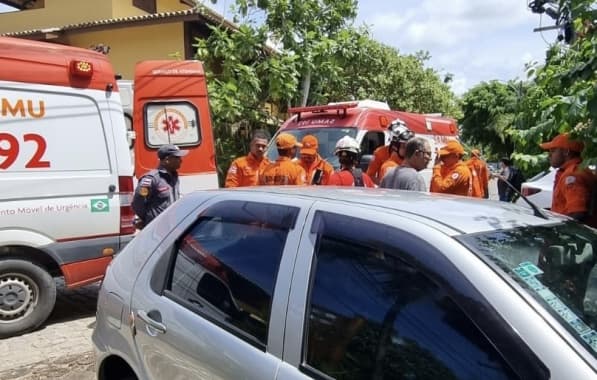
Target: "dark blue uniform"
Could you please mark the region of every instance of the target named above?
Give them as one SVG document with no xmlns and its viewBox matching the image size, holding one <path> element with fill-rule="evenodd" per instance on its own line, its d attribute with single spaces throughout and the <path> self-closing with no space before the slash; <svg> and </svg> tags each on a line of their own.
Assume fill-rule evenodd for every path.
<svg viewBox="0 0 597 380">
<path fill-rule="evenodd" d="M 140 178 L 139 182 L 134 194 L 132 205 L 135 212 L 142 222 L 142 226 L 146 226 L 149 223 L 175 201 L 180 198 L 179 182 L 177 173 L 172 175 L 160 166 L 159 168 L 151 171 Z"/>
</svg>

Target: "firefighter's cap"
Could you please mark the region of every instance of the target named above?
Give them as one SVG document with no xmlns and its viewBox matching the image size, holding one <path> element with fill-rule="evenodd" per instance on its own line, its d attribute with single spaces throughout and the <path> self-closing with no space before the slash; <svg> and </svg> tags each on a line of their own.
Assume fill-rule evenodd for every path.
<svg viewBox="0 0 597 380">
<path fill-rule="evenodd" d="M 301 144 L 297 142 L 296 138 L 292 134 L 286 133 L 282 133 L 276 137 L 276 145 L 278 149 L 289 149 L 295 147 L 299 147 L 303 146 Z"/>
<path fill-rule="evenodd" d="M 313 155 L 317 154 L 318 146 L 318 141 L 316 137 L 312 135 L 305 135 L 302 140 L 302 147 L 300 151 L 301 154 L 309 155 Z"/>
<path fill-rule="evenodd" d="M 548 150 L 556 148 L 566 149 L 577 152 L 582 152 L 584 148 L 584 144 L 580 141 L 570 140 L 569 136 L 566 132 L 565 134 L 561 134 L 552 139 L 551 141 L 540 144 L 540 147 L 545 150 Z"/>
<path fill-rule="evenodd" d="M 450 140 L 447 144 L 440 149 L 438 153 L 440 157 L 445 155 L 454 154 L 462 155 L 464 154 L 464 150 L 462 146 L 458 141 L 454 140 Z"/>
</svg>

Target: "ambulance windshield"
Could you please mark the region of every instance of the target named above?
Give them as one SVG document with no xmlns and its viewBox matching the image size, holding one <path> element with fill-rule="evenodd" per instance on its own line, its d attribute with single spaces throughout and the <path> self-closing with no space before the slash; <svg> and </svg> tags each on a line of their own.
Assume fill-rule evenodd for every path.
<svg viewBox="0 0 597 380">
<path fill-rule="evenodd" d="M 338 159 L 334 154 L 335 145 L 339 139 L 347 135 L 351 137 L 355 138 L 357 133 L 357 128 L 353 127 L 330 127 L 326 126 L 325 128 L 317 127 L 286 130 L 282 131 L 285 133 L 289 133 L 295 136 L 300 143 L 305 135 L 312 135 L 316 137 L 318 141 L 318 154 L 336 168 L 339 167 Z M 266 154 L 269 159 L 273 161 L 277 159 L 278 155 L 274 136 L 268 147 Z M 297 158 L 299 155 L 299 149 L 297 149 Z"/>
</svg>

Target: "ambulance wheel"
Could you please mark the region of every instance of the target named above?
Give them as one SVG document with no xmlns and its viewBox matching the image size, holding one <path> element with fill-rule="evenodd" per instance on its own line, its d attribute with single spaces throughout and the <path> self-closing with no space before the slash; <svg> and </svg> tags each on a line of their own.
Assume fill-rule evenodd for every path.
<svg viewBox="0 0 597 380">
<path fill-rule="evenodd" d="M 0 260 L 0 338 L 3 338 L 24 333 L 33 330 L 39 326 L 48 318 L 54 307 L 56 298 L 56 285 L 51 275 L 41 267 L 28 261 L 13 259 Z"/>
</svg>

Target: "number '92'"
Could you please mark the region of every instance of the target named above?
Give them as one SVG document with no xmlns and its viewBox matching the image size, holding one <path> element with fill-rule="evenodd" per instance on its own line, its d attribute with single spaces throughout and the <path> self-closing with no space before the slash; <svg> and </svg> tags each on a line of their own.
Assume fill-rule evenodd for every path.
<svg viewBox="0 0 597 380">
<path fill-rule="evenodd" d="M 17 136 L 7 133 L 0 133 L 0 169 L 8 169 L 18 159 L 20 148 L 19 138 Z M 47 147 L 46 140 L 40 135 L 32 133 L 22 135 L 22 139 L 23 143 L 28 143 L 36 145 L 34 153 L 29 159 L 25 166 L 27 168 L 50 168 L 50 161 L 42 160 Z"/>
</svg>

